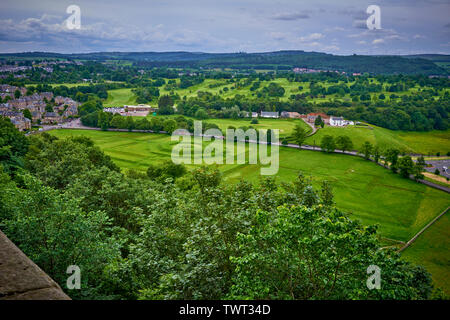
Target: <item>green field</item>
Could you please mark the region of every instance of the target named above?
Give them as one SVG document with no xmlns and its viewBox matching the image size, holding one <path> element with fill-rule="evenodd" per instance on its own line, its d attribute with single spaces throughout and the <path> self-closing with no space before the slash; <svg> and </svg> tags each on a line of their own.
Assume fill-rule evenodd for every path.
<svg viewBox="0 0 450 320">
<path fill-rule="evenodd" d="M 312 144 L 320 145 L 320 142 L 324 135 L 330 135 L 334 137 L 341 135 L 346 135 L 351 138 L 355 149 L 359 150 L 364 142 L 368 141 L 374 145 L 378 145 L 381 150 L 394 147 L 406 153 L 435 154 L 439 152 L 443 155 L 450 151 L 450 130 L 444 131 L 415 132 L 395 131 L 370 125 L 366 127 L 349 126 L 345 127 L 333 127 L 327 126 L 317 131 L 316 134 L 306 139 L 305 144 Z"/>
<path fill-rule="evenodd" d="M 360 150 L 363 143 L 367 140 L 374 145 L 378 145 L 381 151 L 391 148 L 397 148 L 403 152 L 408 153 L 430 154 L 434 155 L 439 152 L 443 155 L 450 151 L 450 130 L 444 131 L 414 132 L 396 131 L 370 125 L 372 126 L 358 126 L 336 127 L 325 126 L 324 128 L 319 129 L 316 133 L 305 140 L 304 144 L 315 145 L 319 145 L 324 135 L 330 135 L 334 137 L 345 135 L 351 138 L 355 150 Z M 230 119 L 208 119 L 203 121 L 217 124 L 222 131 L 226 130 L 229 126 L 233 126 L 237 128 L 243 126 L 252 126 L 256 129 L 280 129 L 280 140 L 284 138 L 288 138 L 289 142 L 296 143 L 290 137 L 296 124 L 300 124 L 309 134 L 312 130 L 303 120 L 293 119 L 258 119 L 259 124 L 250 124 L 250 120 L 246 119 L 240 119 L 236 120 Z"/>
<path fill-rule="evenodd" d="M 350 137 L 353 143 L 355 150 L 361 150 L 362 144 L 366 141 L 379 146 L 381 151 L 391 148 L 397 148 L 405 153 L 431 154 L 434 155 L 438 152 L 443 155 L 450 151 L 450 130 L 444 131 L 415 132 L 395 131 L 371 125 L 366 127 L 360 126 L 335 127 L 327 126 L 318 130 L 315 134 L 309 137 L 305 140 L 304 144 L 315 145 L 320 145 L 320 142 L 324 135 L 330 135 L 336 138 L 337 136 L 346 135 Z M 284 138 L 288 138 L 289 142 L 296 143 L 290 137 L 296 124 L 301 125 L 309 134 L 312 130 L 303 120 L 289 119 L 258 119 L 259 124 L 250 124 L 250 120 L 240 119 L 236 120 L 230 119 L 208 119 L 204 121 L 217 124 L 222 131 L 226 130 L 229 126 L 233 126 L 237 128 L 243 126 L 252 126 L 256 129 L 280 129 L 280 140 Z"/>
<path fill-rule="evenodd" d="M 225 133 L 227 128 L 231 126 L 236 128 L 243 127 L 248 127 L 252 126 L 255 130 L 279 129 L 279 134 L 280 140 L 284 138 L 288 138 L 292 133 L 296 125 L 298 124 L 301 126 L 309 133 L 312 131 L 311 127 L 306 124 L 303 120 L 295 119 L 263 119 L 259 118 L 257 124 L 251 124 L 251 119 L 207 119 L 202 122 L 217 124 L 221 131 Z M 195 118 L 184 116 L 188 119 L 196 120 Z M 153 115 L 149 115 L 148 118 L 154 117 Z M 169 116 L 161 116 L 165 118 Z M 171 116 L 176 117 L 177 115 Z"/>
<path fill-rule="evenodd" d="M 280 147 L 280 167 L 277 176 L 277 181 L 292 181 L 299 172 L 312 177 L 313 184 L 318 187 L 323 180 L 329 180 L 333 187 L 337 206 L 365 224 L 377 224 L 382 237 L 406 242 L 437 215 L 450 205 L 450 197 L 445 193 L 402 178 L 381 167 L 357 157 L 338 154 L 331 154 Z M 66 137 L 76 135 L 88 136 L 123 169 L 133 169 L 145 171 L 150 164 L 157 164 L 170 158 L 172 147 L 178 142 L 172 142 L 168 135 L 124 132 L 109 132 L 85 130 L 55 130 L 50 133 L 58 137 Z M 256 183 L 260 178 L 260 165 L 238 164 L 218 165 L 223 174 L 225 181 L 236 182 L 242 178 Z M 407 251 L 409 255 L 439 274 L 435 279 L 444 286 L 446 290 L 450 289 L 450 283 L 440 272 L 443 259 L 435 261 L 430 258 L 422 258 L 418 249 L 414 245 Z M 433 234 L 430 240 L 437 246 L 448 245 L 448 233 Z M 194 165 L 188 165 L 189 169 Z"/>
<path fill-rule="evenodd" d="M 448 296 L 450 293 L 450 249 L 449 245 L 450 241 L 450 214 L 448 213 L 443 216 L 428 229 L 408 248 L 401 255 L 408 260 L 415 263 L 424 265 L 428 271 L 432 273 L 434 282 L 439 286 L 442 286 Z"/>
<path fill-rule="evenodd" d="M 122 88 L 124 89 L 120 89 L 108 90 L 108 97 L 103 103 L 104 107 L 121 107 L 124 105 L 132 105 L 136 104 L 136 97 L 133 92 L 132 93 L 131 88 Z"/>
</svg>

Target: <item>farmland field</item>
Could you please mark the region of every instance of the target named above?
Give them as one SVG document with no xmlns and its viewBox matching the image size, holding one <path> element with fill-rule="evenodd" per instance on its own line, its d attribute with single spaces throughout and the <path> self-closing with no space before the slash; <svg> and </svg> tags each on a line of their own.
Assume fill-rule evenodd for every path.
<svg viewBox="0 0 450 320">
<path fill-rule="evenodd" d="M 448 194 L 405 179 L 358 157 L 336 154 L 329 154 L 281 147 L 280 152 L 280 168 L 276 178 L 281 181 L 293 181 L 300 170 L 305 176 L 311 176 L 313 183 L 317 188 L 324 179 L 330 181 L 333 187 L 337 206 L 365 224 L 378 224 L 381 237 L 398 240 L 405 242 L 450 204 Z M 170 159 L 172 147 L 178 142 L 171 142 L 168 135 L 122 132 L 109 132 L 85 130 L 55 130 L 50 133 L 60 138 L 79 135 L 88 136 L 123 169 L 133 169 L 145 171 L 150 164 L 156 164 Z M 423 264 L 435 275 L 435 280 L 448 291 L 450 287 L 448 279 L 448 255 L 440 254 L 448 250 L 448 217 L 443 217 L 435 229 L 445 228 L 441 224 L 446 223 L 447 232 L 435 233 L 428 230 L 424 239 L 419 238 L 418 242 L 406 251 L 407 258 Z M 238 182 L 241 178 L 256 183 L 260 178 L 260 165 L 238 164 L 225 164 L 219 166 L 225 180 L 231 182 Z M 423 251 L 428 253 L 422 256 Z"/>
</svg>

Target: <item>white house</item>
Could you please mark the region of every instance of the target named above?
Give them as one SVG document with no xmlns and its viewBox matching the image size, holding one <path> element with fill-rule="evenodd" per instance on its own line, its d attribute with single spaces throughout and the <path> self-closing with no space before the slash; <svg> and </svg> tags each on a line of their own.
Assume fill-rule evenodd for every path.
<svg viewBox="0 0 450 320">
<path fill-rule="evenodd" d="M 264 118 L 279 118 L 279 113 L 277 112 L 269 112 L 261 111 L 261 117 Z"/>
<path fill-rule="evenodd" d="M 344 119 L 341 117 L 332 117 L 334 116 L 330 117 L 330 121 L 329 122 L 330 126 L 344 126 Z"/>
<path fill-rule="evenodd" d="M 334 116 L 330 117 L 329 125 L 332 126 L 341 126 L 354 125 L 354 122 L 352 121 L 346 120 L 341 117 L 332 117 Z"/>
</svg>

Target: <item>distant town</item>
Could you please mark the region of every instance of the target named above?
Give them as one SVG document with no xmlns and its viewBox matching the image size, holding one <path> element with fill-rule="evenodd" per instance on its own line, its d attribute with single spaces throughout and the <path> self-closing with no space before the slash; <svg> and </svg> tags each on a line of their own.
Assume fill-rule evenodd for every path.
<svg viewBox="0 0 450 320">
<path fill-rule="evenodd" d="M 14 125 L 20 130 L 25 131 L 31 129 L 32 124 L 56 124 L 78 115 L 78 109 L 79 103 L 68 97 L 56 96 L 51 92 L 33 93 L 27 96 L 28 90 L 24 87 L 19 87 L 8 85 L 0 85 L 0 96 L 1 100 L 0 107 L 0 115 L 9 118 Z"/>
</svg>

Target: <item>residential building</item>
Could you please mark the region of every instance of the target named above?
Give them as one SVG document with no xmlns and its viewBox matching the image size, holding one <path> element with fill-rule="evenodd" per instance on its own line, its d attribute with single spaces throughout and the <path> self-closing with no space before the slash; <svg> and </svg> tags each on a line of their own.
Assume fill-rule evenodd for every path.
<svg viewBox="0 0 450 320">
<path fill-rule="evenodd" d="M 43 114 L 42 121 L 43 124 L 47 124 L 56 123 L 61 121 L 61 117 L 58 113 L 54 112 L 47 112 Z"/>
<path fill-rule="evenodd" d="M 281 111 L 280 117 L 283 118 L 301 118 L 301 114 L 300 114 L 297 112 L 289 112 L 283 111 L 282 113 Z"/>
<path fill-rule="evenodd" d="M 309 113 L 307 116 L 307 122 L 312 123 L 314 123 L 317 117 L 320 115 L 322 119 L 325 124 L 329 124 L 330 116 L 327 115 L 323 113 Z"/>
<path fill-rule="evenodd" d="M 332 117 L 334 116 L 330 117 L 330 123 L 329 121 L 330 126 L 344 126 L 344 118 L 340 117 Z"/>
<path fill-rule="evenodd" d="M 264 118 L 279 118 L 279 113 L 277 112 L 271 112 L 261 111 L 261 117 Z"/>
</svg>

